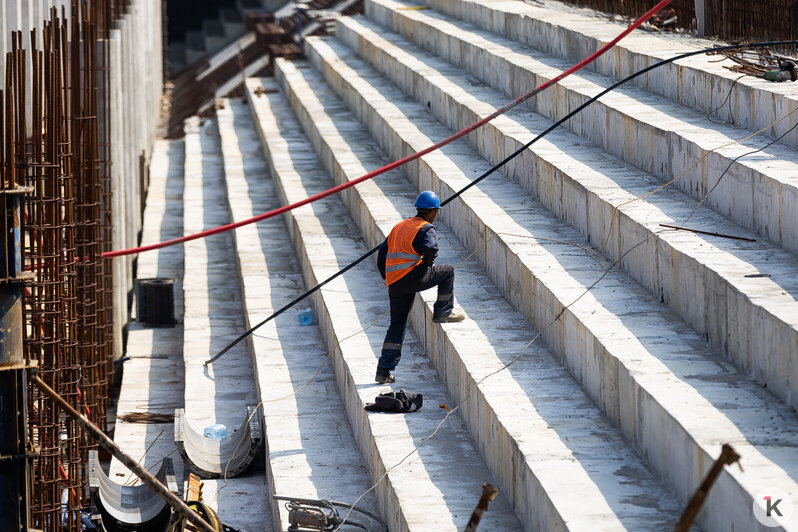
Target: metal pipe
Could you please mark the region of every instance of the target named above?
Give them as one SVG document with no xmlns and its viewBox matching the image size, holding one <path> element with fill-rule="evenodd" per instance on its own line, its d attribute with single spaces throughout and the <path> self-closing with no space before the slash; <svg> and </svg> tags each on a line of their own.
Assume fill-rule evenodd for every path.
<svg viewBox="0 0 798 532">
<path fill-rule="evenodd" d="M 84 416 L 77 411 L 66 401 L 43 381 L 39 377 L 34 375 L 31 380 L 42 392 L 55 402 L 87 432 L 105 449 L 140 478 L 142 482 L 148 486 L 161 497 L 177 512 L 193 525 L 205 532 L 216 532 L 210 524 L 206 522 L 144 468 L 134 459 L 125 453 L 107 436 Z"/>
</svg>

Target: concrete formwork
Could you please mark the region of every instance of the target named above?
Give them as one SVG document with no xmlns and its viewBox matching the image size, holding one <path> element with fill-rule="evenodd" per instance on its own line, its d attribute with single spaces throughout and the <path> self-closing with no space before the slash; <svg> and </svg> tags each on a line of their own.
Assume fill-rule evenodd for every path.
<svg viewBox="0 0 798 532">
<path fill-rule="evenodd" d="M 111 67 L 110 134 L 113 164 L 111 168 L 113 199 L 113 248 L 117 250 L 137 246 L 142 220 L 142 206 L 147 184 L 144 171 L 149 165 L 160 106 L 160 96 L 163 78 L 162 59 L 162 13 L 160 0 L 141 0 L 132 3 L 125 15 L 118 21 L 115 29 L 111 30 L 109 46 Z M 121 329 L 127 321 L 129 295 L 133 287 L 133 256 L 114 259 L 115 299 L 115 359 L 122 354 Z"/>
</svg>

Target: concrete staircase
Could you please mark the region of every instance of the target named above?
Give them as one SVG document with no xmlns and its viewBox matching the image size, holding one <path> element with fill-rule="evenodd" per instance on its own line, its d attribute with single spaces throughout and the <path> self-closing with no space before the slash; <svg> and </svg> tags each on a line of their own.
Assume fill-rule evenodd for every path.
<svg viewBox="0 0 798 532">
<path fill-rule="evenodd" d="M 266 440 L 266 469 L 269 494 L 314 499 L 326 499 L 352 503 L 371 486 L 368 473 L 357 451 L 336 386 L 331 363 L 326 361 L 327 353 L 319 325 L 299 327 L 294 309 L 261 327 L 246 343 L 251 356 L 256 386 L 262 406 Z M 303 292 L 303 281 L 298 264 L 290 250 L 291 245 L 285 222 L 278 218 L 255 225 L 246 226 L 233 233 L 234 247 L 229 266 L 239 274 L 246 330 L 255 325 Z M 233 222 L 279 207 L 279 201 L 264 158 L 250 110 L 240 100 L 230 102 L 217 112 L 224 166 L 227 203 Z M 283 502 L 271 501 L 272 529 L 276 531 L 289 528 L 288 511 Z M 357 505 L 378 514 L 375 496 L 369 493 Z M 354 514 L 353 521 L 365 523 L 362 515 Z"/>
<path fill-rule="evenodd" d="M 265 326 L 212 367 L 212 375 L 236 375 L 227 403 L 238 416 L 248 401 L 262 402 L 268 493 L 338 500 L 379 512 L 391 531 L 463 530 L 485 481 L 501 489 L 481 525 L 487 530 L 670 530 L 726 442 L 740 452 L 743 468 L 724 468 L 698 519 L 703 531 L 798 531 L 798 518 L 770 529 L 756 521 L 751 506 L 774 487 L 798 498 L 798 230 L 798 113 L 773 124 L 796 108 L 791 87 L 735 77 L 702 55 L 651 73 L 603 98 L 443 209 L 436 225 L 442 249 L 438 260 L 456 265 L 456 299 L 468 318 L 457 325 L 432 323 L 433 290 L 416 296 L 395 385 L 379 386 L 372 381 L 389 316 L 386 288 L 370 260 L 327 285 L 310 299 L 320 324 L 300 328 L 295 308 Z M 339 19 L 335 37 L 308 38 L 303 46 L 308 60 L 275 62 L 275 79 L 248 79 L 246 100 L 226 100 L 213 119 L 186 137 L 186 176 L 184 232 L 247 218 L 343 183 L 440 140 L 570 66 L 620 31 L 619 25 L 549 1 L 545 8 L 517 1 L 429 0 L 425 8 L 392 0 L 365 0 L 365 16 Z M 208 397 L 190 396 L 188 379 L 201 379 L 197 364 L 234 337 L 381 242 L 395 223 L 414 213 L 413 198 L 427 188 L 447 198 L 614 80 L 671 54 L 706 44 L 683 37 L 635 33 L 599 62 L 453 144 L 346 192 L 225 236 L 226 241 L 185 247 L 186 411 Z M 403 388 L 424 394 L 424 409 L 407 415 L 368 414 L 362 407 L 379 393 Z M 215 344 L 190 320 L 196 301 L 209 320 L 216 314 L 230 327 Z M 263 500 L 274 530 L 287 528 L 287 511 L 281 502 Z M 684 222 L 687 227 L 747 238 L 736 240 L 661 227 Z M 211 310 L 191 285 L 193 278 L 202 279 Z M 684 172 L 670 188 L 658 189 Z"/>
<path fill-rule="evenodd" d="M 188 67 L 205 58 L 211 58 L 224 48 L 246 34 L 247 30 L 245 22 L 247 15 L 251 13 L 263 13 L 269 10 L 269 3 L 261 0 L 239 0 L 235 2 L 230 2 L 219 7 L 216 18 L 204 18 L 200 27 L 186 31 L 185 39 L 181 41 L 176 40 L 170 43 L 168 48 L 169 70 L 172 78 Z M 283 4 L 282 0 L 278 0 L 276 8 Z"/>
<path fill-rule="evenodd" d="M 184 243 L 183 302 L 183 357 L 185 380 L 185 421 L 201 434 L 205 427 L 218 423 L 224 424 L 230 432 L 240 427 L 247 417 L 247 406 L 258 404 L 252 364 L 246 346 L 238 346 L 212 366 L 203 366 L 210 354 L 216 353 L 235 337 L 245 324 L 240 285 L 236 276 L 231 274 L 233 250 L 233 235 L 227 233 L 205 238 Z M 230 217 L 224 195 L 225 176 L 218 130 L 215 121 L 194 118 L 186 121 L 184 186 L 183 195 L 183 234 L 190 234 L 230 222 Z M 257 464 L 235 478 L 205 479 L 205 498 L 219 513 L 224 522 L 237 526 L 248 512 L 268 516 L 268 495 L 263 468 Z"/>
<path fill-rule="evenodd" d="M 433 398 L 432 410 L 426 414 L 442 420 L 442 413 L 433 411 L 441 392 L 436 387 L 445 384 L 457 404 L 465 400 L 461 414 L 485 461 L 515 506 L 524 528 L 544 530 L 576 529 L 600 530 L 644 529 L 653 523 L 666 528 L 673 523 L 675 508 L 672 494 L 654 480 L 634 451 L 624 443 L 619 430 L 613 428 L 548 352 L 537 345 L 526 355 L 532 360 L 479 385 L 478 381 L 518 356 L 534 333 L 530 325 L 503 300 L 493 284 L 475 264 L 468 263 L 458 270 L 458 300 L 470 318 L 462 324 L 441 326 L 430 321 L 434 294 L 427 293 L 427 303 L 421 297 L 412 317 L 418 337 L 437 374 L 428 368 L 422 373 L 409 345 L 411 369 L 405 361 L 397 373 L 401 385 Z M 336 216 L 315 217 L 328 236 L 332 228 L 344 222 L 343 234 L 335 234 L 335 254 L 343 253 L 342 239 L 352 240 L 352 228 L 358 224 L 369 248 L 384 239 L 394 222 L 411 211 L 416 190 L 397 175 L 387 179 L 364 184 L 344 197 L 350 212 L 337 214 L 344 206 L 327 206 L 327 211 L 336 207 Z M 329 100 L 331 93 L 302 91 L 312 99 L 314 123 L 328 134 L 315 132 L 310 136 L 328 173 L 340 183 L 388 162 L 383 155 L 369 147 L 368 134 L 340 104 L 336 109 L 325 106 L 313 97 Z M 295 136 L 299 126 L 287 111 L 283 97 L 276 94 L 263 98 L 251 97 L 265 144 L 283 157 L 288 136 L 292 160 L 311 159 L 313 169 L 319 165 L 314 155 L 292 155 L 310 148 Z M 384 282 L 372 271 L 354 273 L 346 283 L 355 302 L 366 299 L 366 317 L 385 305 Z M 374 367 L 384 333 L 384 325 L 358 351 L 367 353 L 354 382 L 368 383 L 373 379 Z M 458 264 L 468 254 L 443 224 L 437 224 L 442 248 L 441 260 Z M 653 494 L 654 505 L 635 503 L 630 485 L 636 485 Z M 343 319 L 334 295 L 331 302 L 317 307 L 337 309 L 328 316 Z M 472 506 L 477 485 L 457 497 Z M 558 479 L 565 475 L 574 480 L 569 490 L 557 489 Z M 335 268 L 314 277 L 319 281 L 347 262 L 340 256 Z M 441 433 L 425 445 L 450 445 Z M 577 461 L 564 441 L 579 441 Z M 295 239 L 319 238 L 312 226 Z M 469 514 L 465 512 L 451 523 L 461 530 Z M 413 508 L 419 503 L 399 498 L 398 505 Z M 385 468 L 397 459 L 387 455 L 380 460 Z M 574 496 L 590 504 L 576 506 L 568 503 Z M 414 529 L 401 523 L 389 523 L 392 529 Z M 305 190 L 309 194 L 333 185 L 329 180 L 319 188 Z M 255 81 L 249 87 L 253 92 L 265 82 Z M 347 331 L 346 321 L 337 327 L 334 320 L 332 327 Z M 370 416 L 372 432 L 379 417 Z M 287 191 L 300 187 L 283 183 Z M 282 181 L 275 167 L 271 175 Z M 437 472 L 437 468 L 427 466 L 427 473 Z M 484 472 L 476 480 L 490 478 Z M 327 260 L 329 252 L 317 254 Z M 421 531 L 425 521 L 416 521 Z M 599 438 L 583 438 L 591 433 Z"/>
</svg>

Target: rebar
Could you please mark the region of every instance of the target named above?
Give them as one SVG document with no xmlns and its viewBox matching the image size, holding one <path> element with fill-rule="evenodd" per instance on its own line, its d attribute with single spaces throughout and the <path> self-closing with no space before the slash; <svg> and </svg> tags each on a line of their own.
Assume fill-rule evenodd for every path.
<svg viewBox="0 0 798 532">
<path fill-rule="evenodd" d="M 51 8 L 49 18 L 40 29 L 31 31 L 29 51 L 22 48 L 22 33 L 15 31 L 5 64 L 5 79 L 0 91 L 0 196 L 24 185 L 29 192 L 24 201 L 21 218 L 23 268 L 29 277 L 24 290 L 24 354 L 28 362 L 36 361 L 41 379 L 94 424 L 106 431 L 113 358 L 113 276 L 111 267 L 100 259 L 101 252 L 111 248 L 110 97 L 108 40 L 115 20 L 128 8 L 129 0 L 72 0 L 69 19 L 64 8 Z M 47 531 L 80 529 L 80 510 L 87 505 L 86 466 L 88 450 L 97 446 L 82 427 L 50 399 L 31 386 L 28 397 L 30 443 L 40 449 L 33 465 L 32 526 Z M 8 234 L 7 225 L 15 221 L 6 205 L 0 228 Z M 14 271 L 9 264 L 0 264 L 0 282 Z"/>
<path fill-rule="evenodd" d="M 650 0 L 567 0 L 569 3 L 627 17 L 637 18 L 651 8 L 654 2 Z M 675 16 L 674 26 L 686 29 L 695 29 L 696 25 L 696 17 L 694 0 L 673 0 L 667 8 L 673 12 L 668 13 L 669 17 Z"/>
<path fill-rule="evenodd" d="M 698 13 L 704 19 L 704 35 L 733 43 L 744 42 L 784 40 L 792 40 L 798 37 L 793 11 L 795 4 L 794 0 L 772 0 L 768 2 L 752 2 L 748 0 L 703 0 L 703 13 Z M 592 8 L 604 12 L 634 18 L 645 12 L 653 3 L 649 0 L 566 0 L 572 4 Z M 674 0 L 669 7 L 673 10 L 676 20 L 669 22 L 669 27 L 676 27 L 689 30 L 696 30 L 698 26 L 694 0 Z M 776 48 L 777 52 L 788 55 L 795 54 L 794 48 Z"/>
</svg>

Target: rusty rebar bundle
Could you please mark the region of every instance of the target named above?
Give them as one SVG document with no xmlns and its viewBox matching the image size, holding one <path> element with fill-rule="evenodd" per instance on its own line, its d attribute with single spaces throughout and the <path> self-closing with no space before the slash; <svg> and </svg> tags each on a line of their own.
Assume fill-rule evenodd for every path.
<svg viewBox="0 0 798 532">
<path fill-rule="evenodd" d="M 32 31 L 31 139 L 26 139 L 26 128 L 18 127 L 18 143 L 25 147 L 16 165 L 24 169 L 26 183 L 34 189 L 25 202 L 25 263 L 33 275 L 25 294 L 25 353 L 28 360 L 38 360 L 41 378 L 65 397 L 74 406 L 80 408 L 81 399 L 78 385 L 81 372 L 77 341 L 76 290 L 76 250 L 74 242 L 74 176 L 72 168 L 69 128 L 69 53 L 66 23 L 52 10 L 50 22 L 43 27 L 41 51 Z M 31 389 L 29 406 L 31 435 L 41 452 L 34 463 L 33 521 L 36 527 L 52 530 L 79 526 L 79 511 L 83 504 L 83 472 L 80 444 L 82 439 L 79 427 L 48 399 Z M 22 105 L 18 119 L 24 119 L 25 89 L 17 96 Z M 16 72 L 24 81 L 25 59 Z"/>
<path fill-rule="evenodd" d="M 30 50 L 22 49 L 23 33 L 15 31 L 5 65 L 5 79 L 0 90 L 0 195 L 10 190 L 28 190 L 21 216 L 23 266 L 30 278 L 24 289 L 24 352 L 27 361 L 37 361 L 41 379 L 94 424 L 105 430 L 113 362 L 113 270 L 99 256 L 112 245 L 111 209 L 110 88 L 108 40 L 115 20 L 124 14 L 130 0 L 72 0 L 70 19 L 53 7 L 43 27 L 30 32 Z M 80 529 L 80 510 L 86 506 L 85 464 L 88 450 L 96 446 L 80 426 L 50 399 L 33 387 L 29 389 L 29 435 L 39 454 L 33 463 L 32 526 L 48 531 Z"/>
<path fill-rule="evenodd" d="M 73 1 L 71 56 L 81 58 L 71 63 L 70 120 L 70 133 L 72 141 L 71 165 L 75 174 L 75 241 L 77 257 L 76 268 L 76 309 L 77 323 L 76 338 L 80 355 L 80 379 L 78 390 L 83 401 L 84 412 L 94 424 L 105 428 L 107 399 L 107 369 L 105 353 L 104 322 L 103 264 L 99 258 L 101 251 L 101 208 L 102 194 L 100 189 L 97 126 L 97 64 L 96 27 L 85 2 Z M 82 455 L 95 445 L 86 439 L 83 443 Z"/>
<path fill-rule="evenodd" d="M 733 65 L 724 65 L 724 68 L 736 73 L 745 74 L 750 76 L 764 78 L 768 71 L 780 69 L 782 64 L 788 61 L 795 61 L 794 53 L 790 56 L 780 55 L 775 53 L 768 48 L 750 49 L 741 48 L 743 49 L 731 51 L 729 50 L 708 53 L 707 55 L 719 55 L 728 59 L 734 63 Z"/>
</svg>

